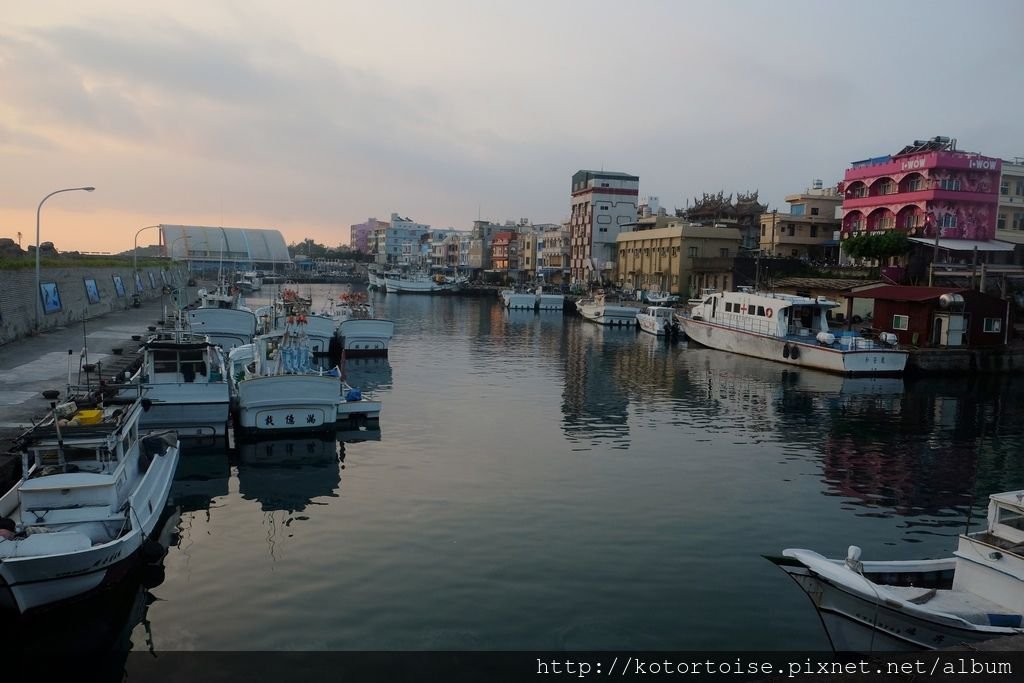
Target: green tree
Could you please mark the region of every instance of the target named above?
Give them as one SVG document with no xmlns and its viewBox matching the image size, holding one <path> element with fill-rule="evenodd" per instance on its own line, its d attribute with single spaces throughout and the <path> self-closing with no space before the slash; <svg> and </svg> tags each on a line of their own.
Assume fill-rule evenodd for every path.
<svg viewBox="0 0 1024 683">
<path fill-rule="evenodd" d="M 901 256 L 907 254 L 911 249 L 911 242 L 904 233 L 894 230 L 854 235 L 843 241 L 841 247 L 846 254 L 852 258 L 859 259 L 882 260 L 895 256 Z"/>
</svg>

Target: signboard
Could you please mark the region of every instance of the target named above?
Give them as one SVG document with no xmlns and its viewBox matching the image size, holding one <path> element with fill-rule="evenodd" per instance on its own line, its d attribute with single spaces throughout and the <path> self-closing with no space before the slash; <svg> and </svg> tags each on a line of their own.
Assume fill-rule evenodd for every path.
<svg viewBox="0 0 1024 683">
<path fill-rule="evenodd" d="M 326 422 L 325 410 L 321 408 L 289 409 L 258 411 L 256 415 L 256 422 L 255 427 L 260 430 L 307 429 L 323 426 Z"/>
</svg>

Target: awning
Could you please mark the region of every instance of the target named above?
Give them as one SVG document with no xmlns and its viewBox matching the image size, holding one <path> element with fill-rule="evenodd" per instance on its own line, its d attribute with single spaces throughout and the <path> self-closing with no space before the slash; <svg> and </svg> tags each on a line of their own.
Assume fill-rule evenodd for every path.
<svg viewBox="0 0 1024 683">
<path fill-rule="evenodd" d="M 978 251 L 995 252 L 1000 252 L 1013 251 L 1015 247 L 1014 244 L 997 240 L 990 240 L 986 241 L 940 238 L 938 238 L 938 248 L 954 251 L 973 251 L 976 247 Z M 936 242 L 935 238 L 921 238 L 911 237 L 910 240 L 927 246 L 935 246 Z"/>
</svg>

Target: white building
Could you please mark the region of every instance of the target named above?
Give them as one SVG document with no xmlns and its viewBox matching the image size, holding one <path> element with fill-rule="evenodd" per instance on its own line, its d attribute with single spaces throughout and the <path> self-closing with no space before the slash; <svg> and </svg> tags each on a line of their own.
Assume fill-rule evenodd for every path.
<svg viewBox="0 0 1024 683">
<path fill-rule="evenodd" d="M 570 275 L 572 284 L 614 279 L 616 246 L 616 239 L 620 233 L 629 232 L 637 219 L 639 178 L 625 173 L 587 170 L 580 170 L 573 175 L 572 182 L 570 226 L 571 234 L 570 257 Z"/>
<path fill-rule="evenodd" d="M 378 264 L 394 266 L 400 266 L 421 265 L 425 255 L 421 246 L 424 238 L 430 231 L 430 225 L 416 223 L 411 218 L 404 218 L 396 213 L 391 213 L 391 222 L 374 230 L 375 259 Z"/>
</svg>

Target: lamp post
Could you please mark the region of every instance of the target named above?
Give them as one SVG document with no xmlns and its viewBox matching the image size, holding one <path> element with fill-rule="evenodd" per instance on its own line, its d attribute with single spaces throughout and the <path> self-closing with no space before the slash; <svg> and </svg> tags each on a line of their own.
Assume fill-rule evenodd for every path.
<svg viewBox="0 0 1024 683">
<path fill-rule="evenodd" d="M 143 231 L 149 229 L 162 227 L 159 225 L 150 225 L 139 229 L 135 234 L 134 240 L 133 253 L 133 281 L 135 273 L 138 271 L 137 262 L 137 243 L 138 235 Z"/>
<path fill-rule="evenodd" d="M 74 188 L 67 188 L 54 191 L 44 197 L 40 202 L 37 208 L 36 235 L 35 271 L 36 305 L 36 327 L 37 333 L 41 326 L 42 306 L 40 287 L 40 273 L 41 269 L 40 258 L 40 218 L 42 205 L 50 197 L 59 193 L 73 191 L 82 191 L 91 192 L 96 189 L 93 187 L 78 187 Z"/>
</svg>

